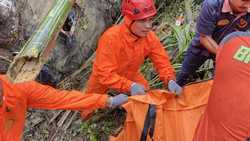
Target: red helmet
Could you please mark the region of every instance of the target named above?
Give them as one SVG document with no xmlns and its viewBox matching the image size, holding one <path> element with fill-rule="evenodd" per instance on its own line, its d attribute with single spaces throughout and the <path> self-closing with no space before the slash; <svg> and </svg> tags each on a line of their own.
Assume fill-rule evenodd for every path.
<svg viewBox="0 0 250 141">
<path fill-rule="evenodd" d="M 133 20 L 138 20 L 143 19 L 156 15 L 156 9 L 153 0 L 123 0 L 122 3 L 122 14 L 129 17 Z"/>
</svg>

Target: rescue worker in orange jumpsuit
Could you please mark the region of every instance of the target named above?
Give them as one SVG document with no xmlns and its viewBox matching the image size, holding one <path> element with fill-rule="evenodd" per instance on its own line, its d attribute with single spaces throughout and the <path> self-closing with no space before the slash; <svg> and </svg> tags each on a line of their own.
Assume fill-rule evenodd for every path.
<svg viewBox="0 0 250 141">
<path fill-rule="evenodd" d="M 122 13 L 124 16 L 124 20 L 122 24 L 116 25 L 113 26 L 106 31 L 99 40 L 96 56 L 93 66 L 93 70 L 88 82 L 87 93 L 106 93 L 109 89 L 128 93 L 129 91 L 131 95 L 141 94 L 145 94 L 145 90 L 149 89 L 148 83 L 140 72 L 140 67 L 144 62 L 145 58 L 150 58 L 159 73 L 160 78 L 171 92 L 177 93 L 181 93 L 181 88 L 175 81 L 175 75 L 174 70 L 170 63 L 169 58 L 160 41 L 156 35 L 152 30 L 153 17 L 157 14 L 153 0 L 122 0 Z"/>
<path fill-rule="evenodd" d="M 250 141 L 250 74 L 250 32 L 235 32 L 226 37 L 223 41 L 217 52 L 215 75 L 214 81 L 210 95 L 206 111 L 202 117 L 196 131 L 193 141 Z"/>
<path fill-rule="evenodd" d="M 32 81 L 23 83 L 15 84 L 10 83 L 5 75 L 0 75 L 0 141 L 17 141 L 21 140 L 22 132 L 24 127 L 25 119 L 25 115 L 28 108 L 34 108 L 55 110 L 59 109 L 70 110 L 76 110 L 81 111 L 87 109 L 92 109 L 108 107 L 114 107 L 122 104 L 126 102 L 128 97 L 127 95 L 122 94 L 112 97 L 108 97 L 107 95 L 93 94 L 83 94 L 77 91 L 73 91 L 57 90 L 51 87 L 37 83 L 38 82 Z"/>
</svg>

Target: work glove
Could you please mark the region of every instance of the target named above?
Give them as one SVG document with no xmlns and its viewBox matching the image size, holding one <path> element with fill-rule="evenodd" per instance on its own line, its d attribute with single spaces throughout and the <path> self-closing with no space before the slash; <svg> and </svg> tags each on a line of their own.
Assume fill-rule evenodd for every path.
<svg viewBox="0 0 250 141">
<path fill-rule="evenodd" d="M 124 94 L 120 94 L 109 98 L 108 101 L 108 106 L 109 108 L 113 108 L 121 105 L 127 102 L 128 100 L 128 96 Z"/>
<path fill-rule="evenodd" d="M 145 93 L 145 87 L 142 85 L 134 82 L 134 83 L 131 84 L 130 91 L 132 96 L 137 95 L 144 95 Z"/>
<path fill-rule="evenodd" d="M 168 90 L 171 92 L 177 94 L 175 95 L 180 95 L 182 92 L 182 87 L 177 84 L 174 80 L 170 80 L 168 83 Z"/>
</svg>

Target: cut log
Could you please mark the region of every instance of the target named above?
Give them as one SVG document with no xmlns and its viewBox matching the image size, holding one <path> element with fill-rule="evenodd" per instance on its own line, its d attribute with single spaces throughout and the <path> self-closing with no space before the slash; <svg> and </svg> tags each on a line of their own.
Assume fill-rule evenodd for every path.
<svg viewBox="0 0 250 141">
<path fill-rule="evenodd" d="M 17 83 L 22 82 L 33 80 L 36 78 L 43 66 L 47 61 L 52 53 L 52 50 L 55 46 L 55 41 L 60 30 L 65 21 L 70 10 L 75 1 L 73 0 L 57 0 L 56 4 L 54 6 L 43 20 L 40 25 L 38 29 L 34 32 L 30 38 L 26 43 L 20 52 L 15 58 L 13 62 L 10 66 L 7 72 L 7 75 L 13 83 Z"/>
</svg>

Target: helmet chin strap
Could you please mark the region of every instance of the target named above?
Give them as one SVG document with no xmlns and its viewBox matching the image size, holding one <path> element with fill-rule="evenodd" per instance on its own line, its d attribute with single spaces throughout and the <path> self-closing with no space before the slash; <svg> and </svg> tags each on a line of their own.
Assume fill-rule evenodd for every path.
<svg viewBox="0 0 250 141">
<path fill-rule="evenodd" d="M 128 28 L 131 33 L 132 34 L 139 39 L 142 38 L 140 36 L 133 32 L 131 28 L 135 21 L 134 19 L 129 25 Z"/>
</svg>

